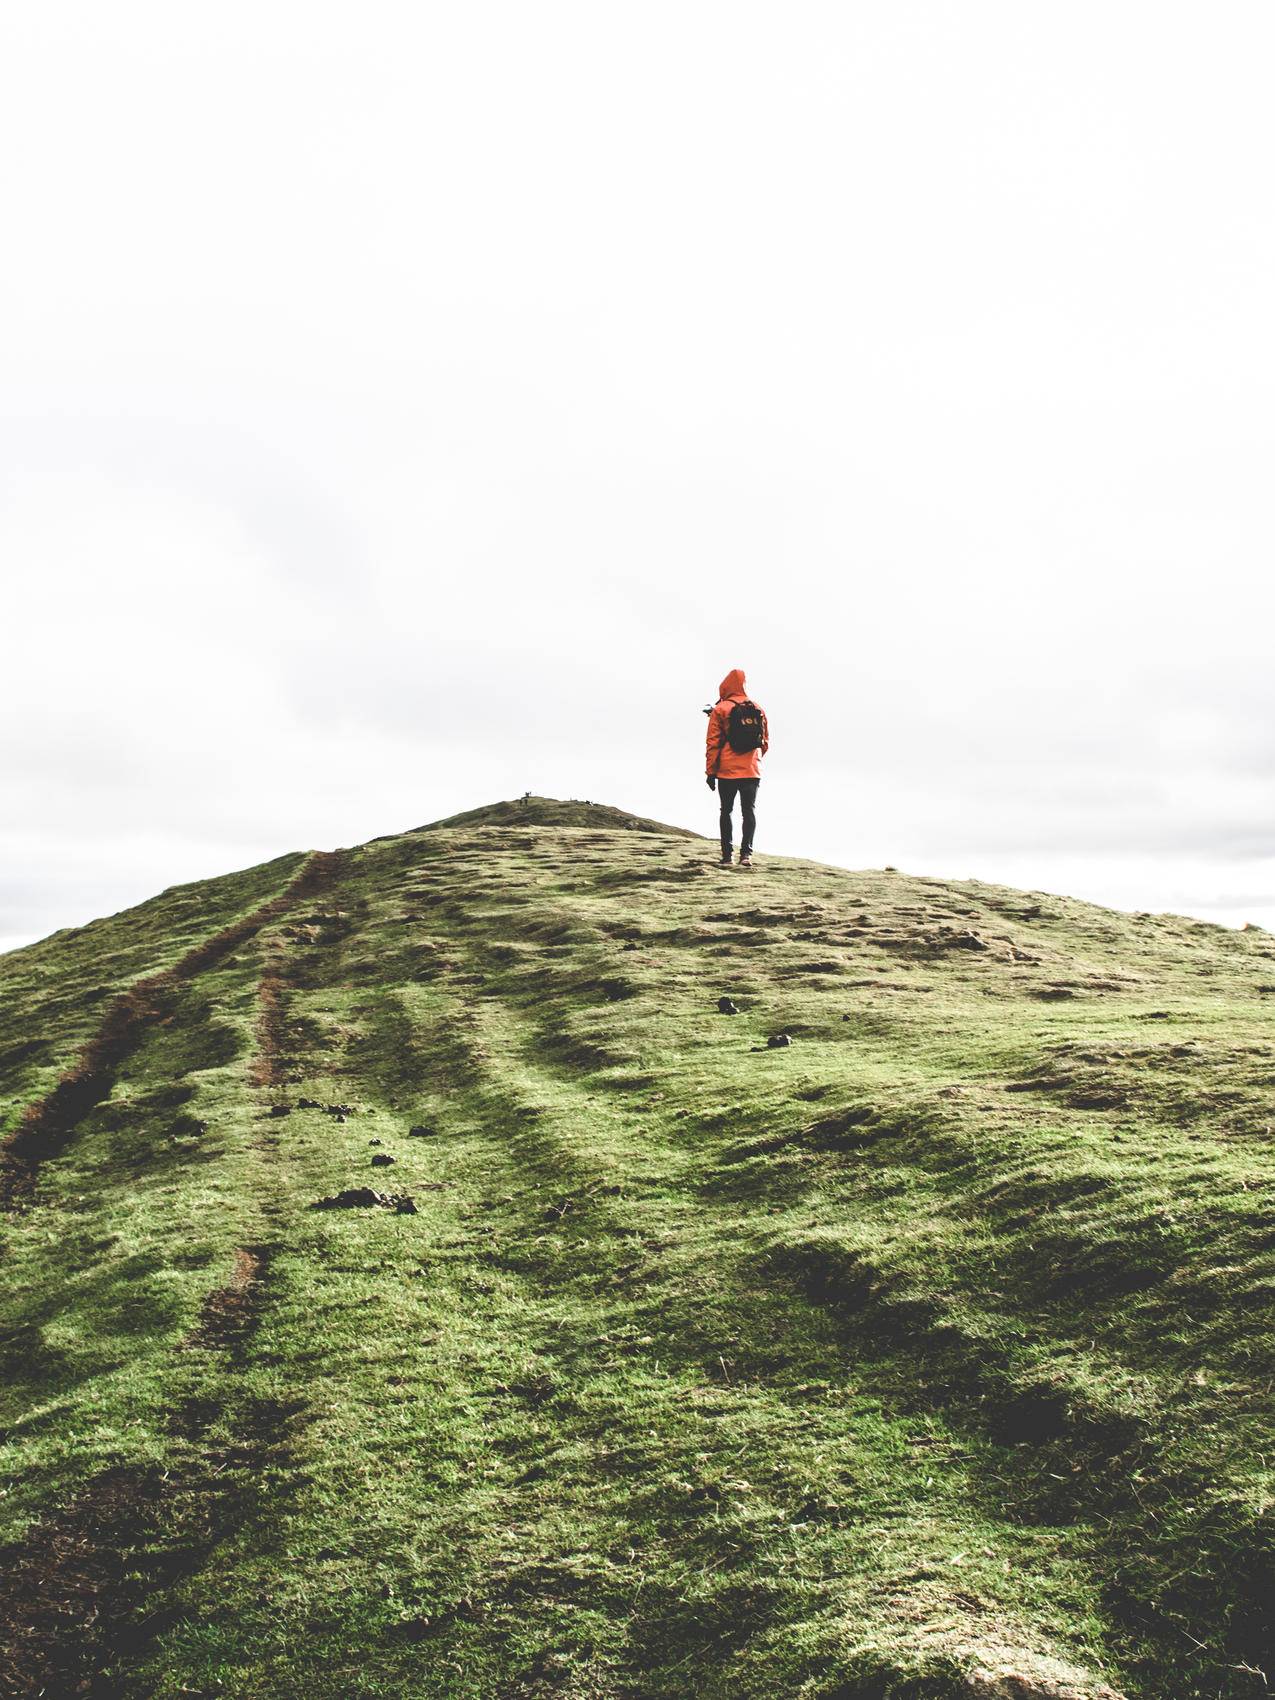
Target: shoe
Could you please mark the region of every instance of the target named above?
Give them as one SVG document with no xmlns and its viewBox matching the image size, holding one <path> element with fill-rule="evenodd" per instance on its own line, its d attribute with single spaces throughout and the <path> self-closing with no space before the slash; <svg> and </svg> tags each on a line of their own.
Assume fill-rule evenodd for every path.
<svg viewBox="0 0 1275 1700">
<path fill-rule="evenodd" d="M 720 858 L 719 865 L 723 867 L 728 867 L 732 866 L 732 860 L 731 856 L 728 852 Z"/>
<path fill-rule="evenodd" d="M 753 865 L 750 853 L 741 853 L 739 860 L 738 866 L 743 869 L 747 869 L 751 870 Z"/>
</svg>

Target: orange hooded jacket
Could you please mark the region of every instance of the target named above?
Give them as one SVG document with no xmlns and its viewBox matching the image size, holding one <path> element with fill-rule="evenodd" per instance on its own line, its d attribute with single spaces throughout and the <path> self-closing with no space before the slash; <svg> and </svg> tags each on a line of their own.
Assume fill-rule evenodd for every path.
<svg viewBox="0 0 1275 1700">
<path fill-rule="evenodd" d="M 706 742 L 706 774 L 726 779 L 748 779 L 760 777 L 760 759 L 768 750 L 768 724 L 762 710 L 762 741 L 760 749 L 742 753 L 734 751 L 727 740 L 726 733 L 732 706 L 747 699 L 744 670 L 732 669 L 719 685 L 720 699 L 709 715 Z"/>
</svg>

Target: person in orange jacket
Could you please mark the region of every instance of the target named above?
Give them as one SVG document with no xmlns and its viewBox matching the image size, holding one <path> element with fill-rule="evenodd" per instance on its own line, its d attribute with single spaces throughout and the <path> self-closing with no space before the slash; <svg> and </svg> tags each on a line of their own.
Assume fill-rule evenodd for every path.
<svg viewBox="0 0 1275 1700">
<path fill-rule="evenodd" d="M 764 711 L 747 696 L 743 669 L 732 669 L 720 683 L 718 703 L 709 711 L 706 745 L 706 772 L 708 789 L 717 789 L 720 802 L 721 866 L 731 866 L 733 806 L 737 795 L 740 801 L 742 826 L 739 867 L 750 868 L 755 829 L 755 799 L 760 780 L 760 762 L 769 747 L 768 724 Z"/>
</svg>

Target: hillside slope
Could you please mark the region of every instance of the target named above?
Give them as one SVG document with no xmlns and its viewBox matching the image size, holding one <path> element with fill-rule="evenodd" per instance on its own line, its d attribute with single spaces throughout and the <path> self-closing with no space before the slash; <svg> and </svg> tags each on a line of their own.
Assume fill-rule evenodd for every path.
<svg viewBox="0 0 1275 1700">
<path fill-rule="evenodd" d="M 531 798 L 335 854 L 285 858 L 0 958 L 0 1102 L 5 1117 L 0 1695 L 339 1697 L 722 1697 L 1255 1700 L 1275 1670 L 1271 1458 L 1275 949 L 1269 936 L 997 889 L 768 859 L 753 876 L 719 870 L 705 841 L 606 809 Z"/>
</svg>

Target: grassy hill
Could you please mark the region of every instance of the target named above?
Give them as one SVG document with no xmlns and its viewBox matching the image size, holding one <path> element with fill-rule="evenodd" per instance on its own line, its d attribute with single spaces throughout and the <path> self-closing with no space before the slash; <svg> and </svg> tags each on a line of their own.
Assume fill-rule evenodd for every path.
<svg viewBox="0 0 1275 1700">
<path fill-rule="evenodd" d="M 767 859 L 752 876 L 715 868 L 715 846 L 612 809 L 529 798 L 338 853 L 292 858 L 191 887 L 0 959 L 1 1299 L 0 1695 L 489 1700 L 489 1696 L 1041 1700 L 1256 1700 L 1275 1679 L 1272 1352 L 1275 945 L 1269 936 L 995 888 Z"/>
</svg>

